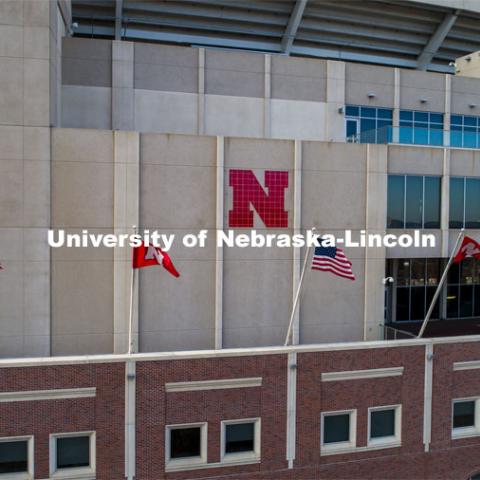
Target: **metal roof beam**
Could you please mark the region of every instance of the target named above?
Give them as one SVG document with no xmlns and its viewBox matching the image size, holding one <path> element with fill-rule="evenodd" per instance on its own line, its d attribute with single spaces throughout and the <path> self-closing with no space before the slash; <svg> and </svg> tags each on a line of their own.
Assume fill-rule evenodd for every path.
<svg viewBox="0 0 480 480">
<path fill-rule="evenodd" d="M 292 46 L 301 21 L 303 16 L 304 11 L 307 4 L 308 0 L 296 0 L 295 4 L 289 19 L 286 29 L 282 38 L 281 45 L 281 51 L 288 55 L 290 52 Z"/>
<path fill-rule="evenodd" d="M 452 13 L 448 13 L 438 27 L 417 59 L 417 64 L 416 69 L 421 70 L 426 70 L 428 66 L 439 49 L 458 17 L 460 10 L 457 10 Z"/>
<path fill-rule="evenodd" d="M 123 0 L 116 0 L 115 3 L 115 40 L 121 40 L 122 36 L 122 28 L 123 6 Z"/>
</svg>

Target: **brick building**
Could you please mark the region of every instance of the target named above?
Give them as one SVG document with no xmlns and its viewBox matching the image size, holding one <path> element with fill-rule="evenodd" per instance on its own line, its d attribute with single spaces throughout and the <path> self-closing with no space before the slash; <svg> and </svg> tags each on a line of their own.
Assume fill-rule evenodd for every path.
<svg viewBox="0 0 480 480">
<path fill-rule="evenodd" d="M 23 458 L 26 474 L 17 478 L 96 478 L 100 480 L 113 480 L 130 476 L 140 480 L 203 478 L 308 479 L 314 478 L 341 479 L 468 479 L 480 472 L 479 448 L 480 428 L 477 405 L 480 400 L 480 346 L 475 336 L 424 340 L 412 340 L 170 353 L 1 360 L 0 365 L 0 441 L 26 445 Z M 86 443 L 76 450 L 80 467 L 58 467 L 67 439 Z"/>
</svg>

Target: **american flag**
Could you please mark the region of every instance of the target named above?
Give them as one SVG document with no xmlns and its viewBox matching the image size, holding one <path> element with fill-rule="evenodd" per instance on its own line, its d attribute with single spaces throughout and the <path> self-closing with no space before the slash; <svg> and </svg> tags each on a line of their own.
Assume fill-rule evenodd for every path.
<svg viewBox="0 0 480 480">
<path fill-rule="evenodd" d="M 342 249 L 335 247 L 325 247 L 321 246 L 319 247 L 315 247 L 315 249 L 312 261 L 312 269 L 315 270 L 328 271 L 338 276 L 352 280 L 356 280 L 352 270 L 352 264 L 345 255 Z"/>
</svg>

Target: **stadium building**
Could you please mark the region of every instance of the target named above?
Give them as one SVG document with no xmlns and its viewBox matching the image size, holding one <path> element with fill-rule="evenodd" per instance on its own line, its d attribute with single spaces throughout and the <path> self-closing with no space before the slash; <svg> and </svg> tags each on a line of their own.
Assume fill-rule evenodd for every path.
<svg viewBox="0 0 480 480">
<path fill-rule="evenodd" d="M 343 478 L 480 479 L 480 263 L 472 257 L 451 268 L 424 338 L 415 338 L 461 230 L 480 239 L 480 6 L 476 0 L 258 1 L 0 0 L 0 263 L 0 479 L 92 479 L 235 478 L 282 479 Z M 218 231 L 298 235 L 314 228 L 320 233 L 345 234 L 429 234 L 436 246 L 344 248 L 356 278 L 354 282 L 308 268 L 293 323 L 292 345 L 283 347 L 307 249 L 219 247 L 214 240 Z M 176 239 L 207 229 L 207 245 L 188 248 L 177 240 L 168 252 L 181 274 L 178 280 L 157 267 L 140 270 L 131 296 L 131 248 L 49 248 L 48 230 L 65 230 L 67 234 L 129 234 L 134 228 L 176 235 Z M 126 354 L 132 317 L 133 354 Z"/>
</svg>

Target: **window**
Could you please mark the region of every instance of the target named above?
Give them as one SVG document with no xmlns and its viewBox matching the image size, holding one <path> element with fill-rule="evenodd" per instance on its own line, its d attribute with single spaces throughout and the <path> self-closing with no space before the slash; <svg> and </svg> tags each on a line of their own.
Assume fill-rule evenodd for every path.
<svg viewBox="0 0 480 480">
<path fill-rule="evenodd" d="M 440 177 L 425 176 L 388 175 L 387 223 L 387 228 L 436 229 L 440 228 L 440 194 L 441 190 Z"/>
<path fill-rule="evenodd" d="M 388 260 L 387 267 L 387 276 L 392 276 L 395 280 L 393 287 L 392 316 L 392 320 L 397 322 L 408 321 L 419 321 L 424 319 L 429 307 L 439 281 L 441 270 L 441 259 L 437 258 L 395 259 Z M 439 302 L 438 300 L 432 314 L 432 318 L 439 318 Z"/>
<path fill-rule="evenodd" d="M 391 133 L 393 110 L 388 108 L 382 108 L 348 105 L 345 110 L 346 126 L 346 131 L 347 141 L 351 141 L 363 143 L 388 143 L 391 139 Z"/>
<path fill-rule="evenodd" d="M 10 437 L 0 438 L 0 478 L 11 479 L 29 479 L 33 478 L 33 437 Z"/>
<path fill-rule="evenodd" d="M 344 411 L 322 413 L 321 424 L 321 453 L 338 453 L 355 448 L 356 444 L 356 410 Z"/>
<path fill-rule="evenodd" d="M 467 318 L 480 316 L 480 260 L 470 257 L 458 264 L 452 264 L 449 270 L 447 280 L 447 318 Z"/>
<path fill-rule="evenodd" d="M 254 460 L 260 460 L 260 419 L 247 419 L 227 421 L 222 421 L 221 428 L 222 462 L 230 462 Z"/>
<path fill-rule="evenodd" d="M 450 131 L 450 146 L 468 148 L 480 148 L 480 117 L 461 115 L 451 115 L 450 120 L 451 124 Z"/>
<path fill-rule="evenodd" d="M 399 142 L 407 144 L 432 145 L 443 145 L 443 130 L 444 122 L 442 113 L 427 112 L 419 111 L 400 110 L 400 123 Z"/>
<path fill-rule="evenodd" d="M 401 441 L 401 408 L 400 404 L 395 406 L 375 407 L 369 408 L 368 415 L 368 446 L 385 445 L 399 445 Z"/>
<path fill-rule="evenodd" d="M 55 478 L 67 478 L 78 475 L 95 475 L 95 432 L 75 432 L 73 433 L 52 434 L 50 437 L 50 474 Z"/>
<path fill-rule="evenodd" d="M 166 427 L 166 463 L 167 469 L 173 469 L 191 466 L 206 463 L 207 459 L 207 423 L 195 423 L 191 424 L 171 425 Z"/>
<path fill-rule="evenodd" d="M 467 228 L 480 229 L 480 178 L 452 177 L 450 180 L 450 228 Z"/>
<path fill-rule="evenodd" d="M 460 438 L 480 435 L 480 412 L 479 405 L 480 399 L 476 398 L 467 398 L 465 399 L 458 399 L 453 401 L 452 414 L 452 438 Z"/>
</svg>

